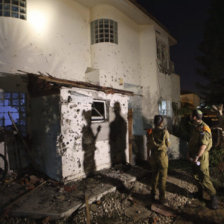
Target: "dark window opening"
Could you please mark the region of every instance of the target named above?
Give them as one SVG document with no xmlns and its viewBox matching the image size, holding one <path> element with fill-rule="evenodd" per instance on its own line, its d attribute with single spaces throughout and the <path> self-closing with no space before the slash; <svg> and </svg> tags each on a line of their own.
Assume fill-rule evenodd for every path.
<svg viewBox="0 0 224 224">
<path fill-rule="evenodd" d="M 92 115 L 91 120 L 94 121 L 104 121 L 108 119 L 107 106 L 105 101 L 99 100 L 94 100 L 92 104 Z"/>
</svg>

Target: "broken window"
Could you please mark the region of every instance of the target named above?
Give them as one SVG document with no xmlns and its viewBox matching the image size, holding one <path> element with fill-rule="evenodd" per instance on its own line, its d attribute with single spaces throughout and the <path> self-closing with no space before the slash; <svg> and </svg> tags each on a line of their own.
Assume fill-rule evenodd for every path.
<svg viewBox="0 0 224 224">
<path fill-rule="evenodd" d="M 92 104 L 92 115 L 91 120 L 94 121 L 104 121 L 108 119 L 108 117 L 107 106 L 106 101 L 98 100 L 94 100 Z"/>
<path fill-rule="evenodd" d="M 13 124 L 10 118 L 10 114 L 17 127 L 21 132 L 21 134 L 25 136 L 26 134 L 26 129 L 27 125 L 26 118 L 26 95 L 25 93 L 13 92 L 0 92 L 0 126 L 3 127 L 8 130 L 12 128 Z"/>
<path fill-rule="evenodd" d="M 101 42 L 105 42 L 118 43 L 118 29 L 117 22 L 114 21 L 109 19 L 98 19 L 100 20 L 95 20 L 91 22 L 91 44 L 99 43 Z"/>
<path fill-rule="evenodd" d="M 0 0 L 0 16 L 9 17 L 19 18 L 25 20 L 26 18 L 26 0 Z"/>
</svg>

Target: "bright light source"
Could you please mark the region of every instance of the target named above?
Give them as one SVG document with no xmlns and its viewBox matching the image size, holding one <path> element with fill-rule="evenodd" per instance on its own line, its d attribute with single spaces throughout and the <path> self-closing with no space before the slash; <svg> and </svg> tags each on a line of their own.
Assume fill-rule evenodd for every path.
<svg viewBox="0 0 224 224">
<path fill-rule="evenodd" d="M 47 23 L 47 19 L 44 13 L 40 11 L 32 11 L 29 16 L 29 21 L 37 32 L 44 32 L 44 31 L 46 28 Z"/>
</svg>

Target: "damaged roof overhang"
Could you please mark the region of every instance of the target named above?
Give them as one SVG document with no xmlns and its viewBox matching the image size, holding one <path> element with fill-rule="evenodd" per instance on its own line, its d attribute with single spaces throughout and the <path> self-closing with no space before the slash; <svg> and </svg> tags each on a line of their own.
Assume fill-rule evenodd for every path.
<svg viewBox="0 0 224 224">
<path fill-rule="evenodd" d="M 34 96 L 41 96 L 45 95 L 56 94 L 60 92 L 60 88 L 63 87 L 70 87 L 68 88 L 75 87 L 105 92 L 107 94 L 119 93 L 120 94 L 132 96 L 134 92 L 124 90 L 116 89 L 110 87 L 106 87 L 100 86 L 85 82 L 78 81 L 74 81 L 63 79 L 56 78 L 52 76 L 48 75 L 48 76 L 43 74 L 37 75 L 39 74 L 28 73 L 28 89 L 31 95 Z"/>
</svg>

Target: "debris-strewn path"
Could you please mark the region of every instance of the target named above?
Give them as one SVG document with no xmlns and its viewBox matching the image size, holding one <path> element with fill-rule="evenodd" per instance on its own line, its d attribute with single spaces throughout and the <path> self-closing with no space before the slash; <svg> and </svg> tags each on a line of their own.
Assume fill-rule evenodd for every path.
<svg viewBox="0 0 224 224">
<path fill-rule="evenodd" d="M 216 223 L 224 224 L 224 210 L 222 207 L 222 195 L 219 195 L 220 203 L 220 209 L 214 211 L 209 209 L 208 196 L 204 195 L 205 201 L 199 201 L 191 196 L 196 190 L 193 180 L 190 174 L 190 168 L 188 163 L 184 161 L 174 161 L 170 163 L 169 174 L 167 184 L 167 196 L 168 202 L 167 207 L 160 207 L 157 203 L 153 203 L 149 200 L 150 192 L 150 174 L 149 169 L 133 166 L 119 166 L 109 170 L 105 170 L 100 172 L 94 176 L 82 181 L 71 183 L 65 186 L 53 181 L 47 180 L 46 183 L 40 179 L 35 182 L 33 177 L 24 183 L 12 181 L 7 183 L 1 184 L 0 191 L 0 206 L 2 213 L 0 220 L 0 224 L 44 224 L 51 223 L 60 224 L 75 223 L 80 224 L 88 223 L 87 214 L 89 214 L 91 224 L 96 223 L 101 224 L 114 223 L 112 224 L 150 223 L 154 224 L 165 223 L 185 224 Z M 33 189 L 27 193 L 27 187 L 33 184 Z M 27 218 L 16 217 L 12 217 L 12 214 L 19 216 L 23 215 Z M 11 204 L 8 210 L 2 210 Z M 32 179 L 34 183 L 30 183 Z"/>
</svg>

